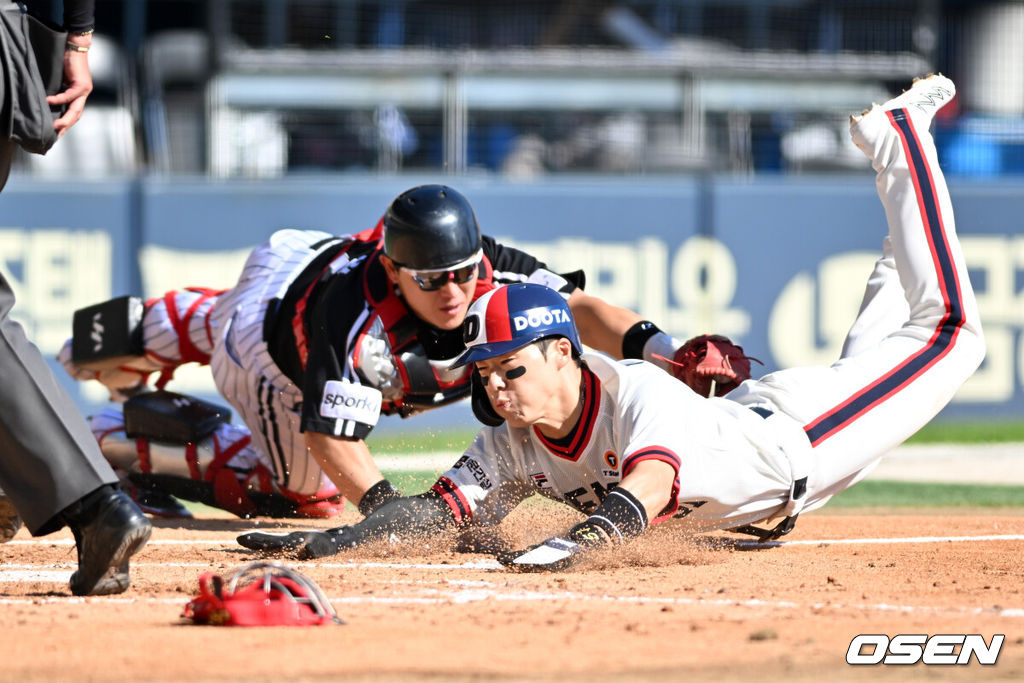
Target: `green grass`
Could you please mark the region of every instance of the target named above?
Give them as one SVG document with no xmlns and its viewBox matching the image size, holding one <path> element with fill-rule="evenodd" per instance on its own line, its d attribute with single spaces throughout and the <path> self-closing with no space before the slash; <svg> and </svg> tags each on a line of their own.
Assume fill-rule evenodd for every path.
<svg viewBox="0 0 1024 683">
<path fill-rule="evenodd" d="M 957 443 L 1024 443 L 1024 420 L 974 420 L 970 421 L 941 421 L 927 425 L 906 442 L 912 444 Z M 441 451 L 461 452 L 473 439 L 475 431 L 471 429 L 453 429 L 379 434 L 372 433 L 367 441 L 372 453 L 413 453 L 417 454 Z"/>
<path fill-rule="evenodd" d="M 1024 442 L 1024 421 L 1016 420 L 974 420 L 970 421 L 941 421 L 928 424 L 906 442 L 913 444 L 956 443 L 1015 443 Z"/>
<path fill-rule="evenodd" d="M 425 471 L 388 471 L 386 470 L 382 472 L 387 479 L 401 492 L 406 495 L 412 495 L 424 492 L 437 481 L 438 476 L 441 472 Z"/>
<path fill-rule="evenodd" d="M 995 485 L 905 482 L 881 480 L 867 480 L 859 483 L 835 496 L 823 509 L 882 508 L 1001 508 L 1007 507 L 1024 508 L 1024 487 Z M 425 491 L 436 481 L 437 473 L 430 471 L 408 471 L 404 472 L 383 472 L 404 494 L 413 494 Z"/>
<path fill-rule="evenodd" d="M 881 480 L 868 480 L 859 483 L 835 496 L 824 509 L 881 507 L 886 508 L 959 508 L 978 507 L 985 508 L 1008 507 L 1024 508 L 1024 487 L 995 485 L 905 482 Z"/>
<path fill-rule="evenodd" d="M 422 454 L 443 451 L 448 451 L 461 453 L 472 441 L 476 433 L 476 430 L 454 430 L 390 433 L 379 434 L 374 431 L 367 439 L 367 445 L 372 453 L 389 454 Z"/>
</svg>

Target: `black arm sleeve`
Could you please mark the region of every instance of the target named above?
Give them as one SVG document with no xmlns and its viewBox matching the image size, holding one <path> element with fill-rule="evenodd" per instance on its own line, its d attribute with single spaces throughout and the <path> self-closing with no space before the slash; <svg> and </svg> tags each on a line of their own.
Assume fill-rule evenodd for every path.
<svg viewBox="0 0 1024 683">
<path fill-rule="evenodd" d="M 381 506 L 363 520 L 349 528 L 356 536 L 358 543 L 388 538 L 392 533 L 407 536 L 424 536 L 455 527 L 454 514 L 444 501 L 436 494 L 429 492 L 420 495 L 395 499 Z"/>
<path fill-rule="evenodd" d="M 64 0 L 64 28 L 71 33 L 84 33 L 94 28 L 94 16 L 95 0 Z"/>
<path fill-rule="evenodd" d="M 394 487 L 390 481 L 386 479 L 382 479 L 366 491 L 357 506 L 360 513 L 366 517 L 382 506 L 391 501 L 396 499 L 401 498 L 401 493 Z"/>
</svg>

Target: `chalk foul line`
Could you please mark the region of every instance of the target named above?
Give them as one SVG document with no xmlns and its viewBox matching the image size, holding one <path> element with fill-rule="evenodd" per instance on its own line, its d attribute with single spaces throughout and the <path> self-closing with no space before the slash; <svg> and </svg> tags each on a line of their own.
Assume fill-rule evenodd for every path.
<svg viewBox="0 0 1024 683">
<path fill-rule="evenodd" d="M 994 535 L 960 536 L 934 536 L 874 538 L 828 539 L 798 539 L 763 543 L 752 540 L 738 540 L 734 544 L 741 547 L 769 547 L 839 545 L 874 544 L 933 543 L 968 542 L 1013 541 L 1024 541 L 1024 534 L 998 534 Z M 181 545 L 204 546 L 234 546 L 238 543 L 233 539 L 151 539 L 146 546 L 168 546 Z M 51 540 L 41 539 L 15 540 L 10 541 L 4 546 L 32 545 L 36 546 L 55 545 L 73 545 L 74 541 L 71 537 Z M 444 568 L 462 568 L 457 565 L 435 565 Z M 386 567 L 391 566 L 385 563 L 379 566 Z M 426 565 L 431 568 L 436 566 Z"/>
</svg>

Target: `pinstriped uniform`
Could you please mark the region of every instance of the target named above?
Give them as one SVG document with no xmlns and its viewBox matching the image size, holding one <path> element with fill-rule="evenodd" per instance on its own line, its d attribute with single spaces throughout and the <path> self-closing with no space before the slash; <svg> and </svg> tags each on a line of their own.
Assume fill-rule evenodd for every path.
<svg viewBox="0 0 1024 683">
<path fill-rule="evenodd" d="M 215 343 L 211 358 L 211 367 L 217 387 L 250 429 L 254 447 L 267 458 L 266 464 L 275 474 L 279 485 L 301 494 L 314 494 L 326 480 L 319 465 L 309 456 L 299 426 L 302 391 L 277 366 L 272 359 L 263 335 L 263 328 L 269 302 L 282 297 L 296 276 L 322 251 L 336 243 L 336 238 L 326 233 L 310 231 L 283 230 L 274 234 L 269 241 L 252 251 L 234 288 L 219 297 L 212 316 Z"/>
<path fill-rule="evenodd" d="M 169 312 L 166 297 L 153 302 L 147 310 L 143 323 L 143 334 L 146 352 L 150 359 L 172 365 L 184 362 L 181 352 L 179 335 L 173 324 L 174 316 Z M 217 300 L 216 296 L 203 297 L 199 292 L 185 290 L 172 293 L 177 314 L 190 313 L 186 322 L 189 339 L 198 351 L 208 357 L 213 351 L 213 332 L 210 314 Z"/>
</svg>

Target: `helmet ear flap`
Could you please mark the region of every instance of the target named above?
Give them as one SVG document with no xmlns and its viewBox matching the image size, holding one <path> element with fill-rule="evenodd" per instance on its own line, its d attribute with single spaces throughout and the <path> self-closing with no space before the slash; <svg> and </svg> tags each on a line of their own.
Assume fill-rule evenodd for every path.
<svg viewBox="0 0 1024 683">
<path fill-rule="evenodd" d="M 478 370 L 474 367 L 472 371 L 471 382 L 471 407 L 476 418 L 485 425 L 491 427 L 497 427 L 504 423 L 504 419 L 498 415 L 491 404 L 486 392 L 483 382 Z"/>
</svg>

